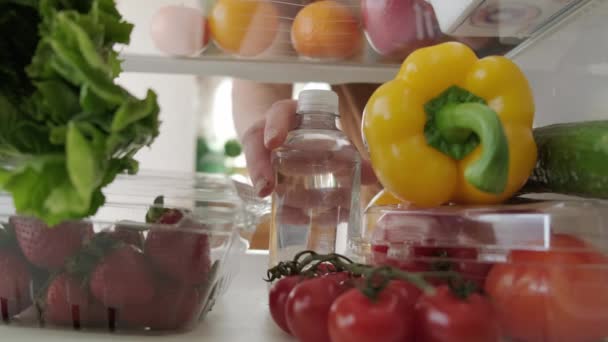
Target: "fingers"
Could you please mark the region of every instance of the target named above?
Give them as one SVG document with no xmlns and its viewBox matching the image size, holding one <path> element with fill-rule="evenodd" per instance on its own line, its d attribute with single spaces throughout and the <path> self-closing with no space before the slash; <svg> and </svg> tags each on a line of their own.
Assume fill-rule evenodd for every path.
<svg viewBox="0 0 608 342">
<path fill-rule="evenodd" d="M 250 127 L 243 135 L 242 139 L 244 152 L 250 176 L 252 180 L 256 194 L 261 197 L 269 196 L 273 189 L 274 182 L 273 181 L 274 177 L 270 159 L 270 151 L 264 146 L 264 134 L 265 120 L 260 120 Z"/>
<path fill-rule="evenodd" d="M 263 197 L 270 195 L 274 187 L 274 180 L 273 171 L 271 163 L 271 151 L 276 148 L 280 147 L 284 142 L 288 134 L 296 125 L 296 116 L 297 102 L 293 100 L 282 100 L 273 104 L 265 115 L 265 119 L 258 121 L 253 125 L 243 134 L 242 141 L 249 171 L 257 195 Z M 368 185 L 377 182 L 376 176 L 368 160 L 362 160 L 361 169 L 362 184 Z"/>
<path fill-rule="evenodd" d="M 296 116 L 297 102 L 293 100 L 282 100 L 273 104 L 266 114 L 266 122 L 264 136 L 264 146 L 269 150 L 277 148 L 281 146 L 285 140 L 289 131 L 295 127 L 296 121 Z"/>
</svg>

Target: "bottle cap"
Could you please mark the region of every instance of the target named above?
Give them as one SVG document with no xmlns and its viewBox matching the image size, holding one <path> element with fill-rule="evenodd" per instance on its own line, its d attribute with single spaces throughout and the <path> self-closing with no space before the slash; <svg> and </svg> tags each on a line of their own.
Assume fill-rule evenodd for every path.
<svg viewBox="0 0 608 342">
<path fill-rule="evenodd" d="M 315 112 L 319 112 L 330 113 L 339 116 L 339 100 L 338 96 L 335 92 L 328 90 L 304 90 L 299 93 L 297 111 L 298 113 Z"/>
</svg>

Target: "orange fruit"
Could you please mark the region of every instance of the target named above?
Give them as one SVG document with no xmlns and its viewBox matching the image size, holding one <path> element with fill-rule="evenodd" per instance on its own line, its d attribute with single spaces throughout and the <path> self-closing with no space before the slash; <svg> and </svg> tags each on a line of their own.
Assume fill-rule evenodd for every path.
<svg viewBox="0 0 608 342">
<path fill-rule="evenodd" d="M 352 56 L 361 50 L 363 37 L 360 30 L 359 23 L 354 14 L 348 7 L 332 0 L 325 0 L 312 3 L 303 8 L 297 15 L 293 23 L 291 33 L 292 43 L 296 51 L 302 56 L 325 59 L 344 59 Z"/>
<path fill-rule="evenodd" d="M 209 25 L 212 37 L 217 45 L 226 52 L 242 56 L 250 57 L 258 55 L 268 49 L 273 43 L 278 31 L 279 23 L 279 13 L 271 1 L 267 0 L 218 0 L 212 9 L 209 19 Z"/>
</svg>

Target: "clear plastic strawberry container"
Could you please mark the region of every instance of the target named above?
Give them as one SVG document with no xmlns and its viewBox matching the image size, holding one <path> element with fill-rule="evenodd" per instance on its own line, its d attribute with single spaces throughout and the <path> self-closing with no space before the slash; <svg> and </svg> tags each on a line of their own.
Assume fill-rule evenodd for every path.
<svg viewBox="0 0 608 342">
<path fill-rule="evenodd" d="M 238 268 L 238 256 L 247 249 L 247 238 L 258 217 L 267 207 L 264 202 L 255 200 L 249 186 L 221 176 L 149 173 L 143 172 L 138 176 L 121 176 L 105 190 L 106 204 L 93 216 L 85 220 L 63 223 L 51 228 L 35 218 L 15 215 L 11 197 L 4 194 L 0 196 L 0 315 L 5 324 L 22 326 L 58 327 L 68 329 L 139 333 L 171 333 L 191 330 L 211 310 L 218 296 L 224 291 Z"/>
<path fill-rule="evenodd" d="M 567 200 L 563 201 L 525 201 L 515 204 L 486 207 L 464 207 L 450 206 L 433 209 L 417 209 L 392 206 L 369 208 L 365 214 L 362 230 L 350 236 L 348 254 L 359 262 L 380 265 L 388 265 L 412 272 L 431 272 L 426 279 L 435 286 L 467 286 L 491 302 L 493 312 L 485 318 L 485 327 L 496 323 L 500 328 L 500 334 L 508 341 L 542 342 L 547 341 L 601 341 L 608 337 L 608 203 L 599 201 Z M 468 309 L 461 305 L 463 318 Z"/>
</svg>

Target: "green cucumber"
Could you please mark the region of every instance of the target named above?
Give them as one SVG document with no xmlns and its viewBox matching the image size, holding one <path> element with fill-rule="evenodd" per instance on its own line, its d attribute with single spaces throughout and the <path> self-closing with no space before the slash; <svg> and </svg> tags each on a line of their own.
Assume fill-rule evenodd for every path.
<svg viewBox="0 0 608 342">
<path fill-rule="evenodd" d="M 548 192 L 585 197 L 608 199 L 608 121 L 589 121 L 584 122 L 557 124 L 535 129 L 534 135 L 538 148 L 538 161 L 532 175 L 522 192 Z"/>
</svg>

